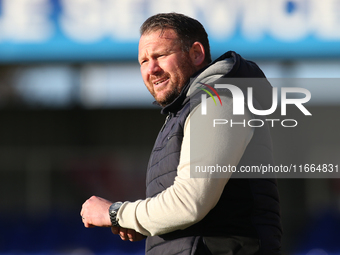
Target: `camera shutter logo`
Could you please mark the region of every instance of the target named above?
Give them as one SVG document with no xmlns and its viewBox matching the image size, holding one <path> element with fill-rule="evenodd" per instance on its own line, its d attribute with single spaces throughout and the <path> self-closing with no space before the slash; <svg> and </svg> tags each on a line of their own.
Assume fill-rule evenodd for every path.
<svg viewBox="0 0 340 255">
<path fill-rule="evenodd" d="M 207 93 L 207 94 L 202 94 L 201 97 L 201 114 L 203 115 L 207 115 L 207 95 L 208 94 L 213 100 L 216 106 L 217 104 L 217 103 L 212 93 L 208 90 L 204 88 L 200 87 L 197 88 Z M 216 90 L 211 86 L 207 84 L 201 83 L 201 82 L 199 83 L 205 86 L 211 90 L 217 97 L 218 98 L 221 105 L 222 107 L 222 102 L 220 97 Z"/>
</svg>

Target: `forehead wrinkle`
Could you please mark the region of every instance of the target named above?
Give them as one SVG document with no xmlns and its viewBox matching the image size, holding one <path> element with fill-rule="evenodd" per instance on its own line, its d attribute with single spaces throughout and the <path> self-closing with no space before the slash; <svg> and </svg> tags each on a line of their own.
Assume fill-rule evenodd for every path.
<svg viewBox="0 0 340 255">
<path fill-rule="evenodd" d="M 172 29 L 168 28 L 166 29 L 162 29 L 152 30 L 148 32 L 143 34 L 141 37 L 142 38 L 144 36 L 151 36 L 153 34 L 157 34 L 155 33 L 159 32 L 158 38 L 166 40 L 173 40 L 177 45 L 180 41 L 180 40 L 177 35 L 175 31 Z M 150 42 L 151 43 L 154 41 Z"/>
<path fill-rule="evenodd" d="M 174 39 L 178 38 L 177 33 L 173 30 L 175 29 L 169 28 L 160 28 L 152 30 L 151 30 L 143 34 L 143 35 L 147 35 L 154 34 L 158 32 L 159 32 L 159 38 L 170 39 Z M 168 36 L 169 35 L 171 36 Z"/>
</svg>

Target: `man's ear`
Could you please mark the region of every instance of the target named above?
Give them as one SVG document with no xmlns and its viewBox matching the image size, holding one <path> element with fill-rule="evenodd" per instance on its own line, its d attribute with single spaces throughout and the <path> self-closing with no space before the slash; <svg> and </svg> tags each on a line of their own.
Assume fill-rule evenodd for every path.
<svg viewBox="0 0 340 255">
<path fill-rule="evenodd" d="M 192 63 L 199 68 L 201 68 L 204 64 L 205 57 L 205 53 L 203 45 L 199 42 L 194 42 L 191 48 L 190 49 L 189 53 Z"/>
</svg>

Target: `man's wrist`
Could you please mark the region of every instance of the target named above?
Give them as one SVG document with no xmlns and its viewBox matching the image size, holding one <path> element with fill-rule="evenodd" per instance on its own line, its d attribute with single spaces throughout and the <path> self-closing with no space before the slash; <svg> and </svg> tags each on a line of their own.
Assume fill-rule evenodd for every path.
<svg viewBox="0 0 340 255">
<path fill-rule="evenodd" d="M 117 214 L 119 209 L 123 203 L 121 202 L 116 202 L 112 204 L 109 208 L 109 214 L 112 227 L 113 226 L 119 226 L 118 220 L 117 218 Z"/>
</svg>

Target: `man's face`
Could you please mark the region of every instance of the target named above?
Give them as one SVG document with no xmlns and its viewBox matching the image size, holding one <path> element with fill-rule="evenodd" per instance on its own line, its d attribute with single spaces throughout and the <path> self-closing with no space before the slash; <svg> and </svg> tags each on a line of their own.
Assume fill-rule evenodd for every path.
<svg viewBox="0 0 340 255">
<path fill-rule="evenodd" d="M 188 52 L 183 52 L 176 33 L 171 29 L 167 29 L 163 31 L 159 30 L 150 32 L 141 36 L 139 43 L 139 54 L 138 59 L 141 66 L 141 73 L 144 82 L 149 91 L 160 105 L 164 107 L 172 102 L 179 94 L 190 77 L 198 69 L 193 65 Z"/>
</svg>

